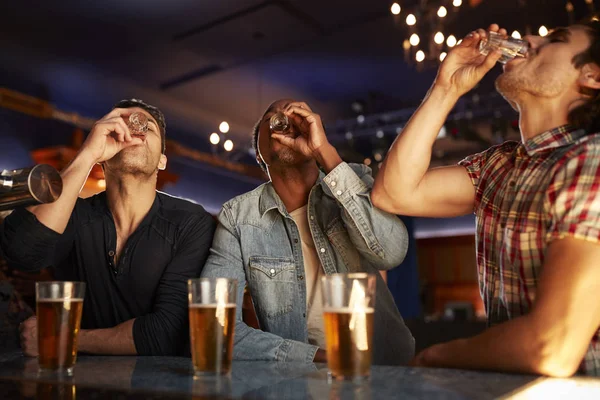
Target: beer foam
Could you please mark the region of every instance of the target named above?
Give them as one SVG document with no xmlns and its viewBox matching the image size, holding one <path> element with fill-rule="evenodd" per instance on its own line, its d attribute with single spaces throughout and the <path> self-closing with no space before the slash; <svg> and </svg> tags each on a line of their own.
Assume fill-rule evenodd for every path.
<svg viewBox="0 0 600 400">
<path fill-rule="evenodd" d="M 83 298 L 55 298 L 53 299 L 39 299 L 38 298 L 37 303 L 52 303 L 71 302 L 83 302 Z"/>
<path fill-rule="evenodd" d="M 191 304 L 190 303 L 189 308 L 210 308 L 214 309 L 219 307 L 226 308 L 235 308 L 237 304 L 233 303 L 221 304 L 214 303 L 212 304 Z"/>
<path fill-rule="evenodd" d="M 356 309 L 348 307 L 340 307 L 336 308 L 332 307 L 323 307 L 323 312 L 331 313 L 348 314 L 352 314 L 358 312 L 363 312 L 367 314 L 374 313 L 374 308 L 371 307 Z"/>
</svg>

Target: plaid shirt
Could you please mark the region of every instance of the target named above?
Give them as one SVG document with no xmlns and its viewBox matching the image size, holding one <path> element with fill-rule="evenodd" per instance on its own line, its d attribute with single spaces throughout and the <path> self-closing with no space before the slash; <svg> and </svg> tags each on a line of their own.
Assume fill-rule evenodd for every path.
<svg viewBox="0 0 600 400">
<path fill-rule="evenodd" d="M 459 164 L 465 166 L 476 190 L 475 212 L 477 219 L 477 259 L 480 288 L 490 325 L 494 325 L 528 313 L 533 303 L 547 248 L 553 240 L 569 237 L 600 243 L 600 134 L 586 135 L 585 131 L 563 126 L 543 133 L 523 143 L 507 142 L 466 158 Z M 600 329 L 594 336 L 579 371 L 589 375 L 600 375 Z"/>
</svg>

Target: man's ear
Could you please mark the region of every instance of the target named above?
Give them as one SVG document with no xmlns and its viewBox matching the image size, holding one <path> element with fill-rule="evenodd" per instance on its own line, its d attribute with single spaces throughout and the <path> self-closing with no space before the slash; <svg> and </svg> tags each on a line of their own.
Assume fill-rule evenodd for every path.
<svg viewBox="0 0 600 400">
<path fill-rule="evenodd" d="M 167 163 L 167 158 L 165 154 L 161 154 L 161 157 L 158 165 L 158 169 L 161 170 L 161 171 L 166 169 Z"/>
<path fill-rule="evenodd" d="M 600 89 L 600 67 L 594 63 L 588 63 L 582 67 L 578 81 L 579 86 L 583 89 L 589 89 L 596 90 Z"/>
</svg>

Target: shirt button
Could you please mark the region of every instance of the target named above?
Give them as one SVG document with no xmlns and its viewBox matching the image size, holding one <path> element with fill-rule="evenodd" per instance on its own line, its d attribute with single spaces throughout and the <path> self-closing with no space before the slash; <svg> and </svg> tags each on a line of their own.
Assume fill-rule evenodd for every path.
<svg viewBox="0 0 600 400">
<path fill-rule="evenodd" d="M 305 278 L 301 275 L 299 275 L 298 278 L 299 280 L 303 280 Z"/>
<path fill-rule="evenodd" d="M 296 243 L 298 243 L 298 239 L 294 239 L 294 243 L 298 244 Z"/>
<path fill-rule="evenodd" d="M 513 187 L 516 185 L 516 182 L 514 181 L 510 181 L 509 184 L 512 188 Z"/>
<path fill-rule="evenodd" d="M 116 253 L 112 250 L 110 250 L 108 254 L 109 254 L 110 257 L 113 257 L 115 254 Z"/>
<path fill-rule="evenodd" d="M 271 275 L 274 275 L 275 273 L 275 269 L 271 269 L 270 271 Z"/>
<path fill-rule="evenodd" d="M 336 193 L 338 196 L 342 194 L 342 191 L 340 190 L 339 189 Z"/>
<path fill-rule="evenodd" d="M 303 313 L 303 317 L 306 317 L 306 313 Z"/>
<path fill-rule="evenodd" d="M 311 220 L 314 220 L 314 216 L 312 214 L 310 217 Z"/>
<path fill-rule="evenodd" d="M 338 184 L 334 181 L 332 181 L 331 184 L 332 187 L 334 187 Z"/>
<path fill-rule="evenodd" d="M 321 253 L 325 253 L 326 249 L 325 251 L 325 248 L 321 248 L 320 251 Z"/>
</svg>

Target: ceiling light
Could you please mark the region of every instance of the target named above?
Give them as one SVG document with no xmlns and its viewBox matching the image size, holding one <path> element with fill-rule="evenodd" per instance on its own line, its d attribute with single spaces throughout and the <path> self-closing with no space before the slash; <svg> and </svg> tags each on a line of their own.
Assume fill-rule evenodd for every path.
<svg viewBox="0 0 600 400">
<path fill-rule="evenodd" d="M 409 41 L 409 42 L 412 46 L 416 46 L 420 43 L 420 39 L 419 36 L 415 33 L 414 33 L 410 36 Z"/>
<path fill-rule="evenodd" d="M 455 36 L 453 35 L 449 35 L 446 41 L 447 46 L 451 48 L 455 46 L 457 44 L 457 40 Z"/>
<path fill-rule="evenodd" d="M 544 26 L 542 25 L 539 29 L 538 31 L 539 35 L 543 37 L 547 35 L 548 33 L 548 29 Z"/>
<path fill-rule="evenodd" d="M 446 15 L 447 17 L 447 9 L 443 6 L 441 6 L 438 10 L 437 15 L 439 16 L 437 17 L 444 18 Z"/>
<path fill-rule="evenodd" d="M 418 50 L 416 54 L 416 61 L 420 63 L 421 62 L 425 59 L 425 54 L 422 50 Z"/>
<path fill-rule="evenodd" d="M 522 37 L 519 31 L 516 30 L 512 32 L 511 37 L 517 39 L 521 39 Z"/>
<path fill-rule="evenodd" d="M 416 24 L 416 18 L 414 14 L 409 14 L 406 19 L 406 21 L 407 25 L 412 26 Z"/>
<path fill-rule="evenodd" d="M 442 32 L 437 32 L 434 37 L 434 42 L 437 44 L 442 44 L 444 41 L 444 36 Z"/>
<path fill-rule="evenodd" d="M 391 10 L 392 14 L 396 15 L 400 14 L 401 10 L 401 6 L 397 3 L 393 3 L 391 7 Z"/>
<path fill-rule="evenodd" d="M 446 52 L 442 52 L 439 57 L 440 61 L 442 61 L 446 58 L 447 54 Z"/>
<path fill-rule="evenodd" d="M 212 133 L 209 139 L 211 144 L 216 145 L 220 142 L 220 138 L 219 134 L 215 133 Z"/>
<path fill-rule="evenodd" d="M 228 123 L 225 121 L 223 121 L 219 126 L 219 128 L 220 132 L 225 133 L 227 133 L 228 132 L 230 128 Z"/>
<path fill-rule="evenodd" d="M 233 149 L 234 145 L 232 141 L 228 139 L 224 143 L 224 149 L 229 152 Z"/>
</svg>

